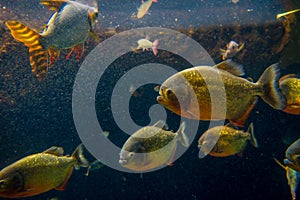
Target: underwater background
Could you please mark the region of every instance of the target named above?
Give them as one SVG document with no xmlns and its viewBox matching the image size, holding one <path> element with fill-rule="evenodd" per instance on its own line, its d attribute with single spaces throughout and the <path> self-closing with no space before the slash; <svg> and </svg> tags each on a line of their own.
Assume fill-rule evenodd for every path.
<svg viewBox="0 0 300 200">
<path fill-rule="evenodd" d="M 89 176 L 85 176 L 86 169 L 74 170 L 65 191 L 52 190 L 37 196 L 23 199 L 83 199 L 157 199 L 161 198 L 176 199 L 238 199 L 247 200 L 270 199 L 291 199 L 290 191 L 285 175 L 285 171 L 274 162 L 274 157 L 282 161 L 286 148 L 300 136 L 300 116 L 288 114 L 278 110 L 274 110 L 260 99 L 247 121 L 246 127 L 253 121 L 255 135 L 260 147 L 256 149 L 249 143 L 242 155 L 219 158 L 208 156 L 202 159 L 198 158 L 197 140 L 208 127 L 209 122 L 201 121 L 196 137 L 189 149 L 172 166 L 148 173 L 127 173 L 118 171 L 105 166 L 90 172 Z M 299 8 L 299 1 L 284 1 L 240 0 L 236 3 L 228 0 L 193 0 L 189 1 L 177 0 L 160 0 L 152 5 L 150 12 L 139 21 L 131 15 L 137 11 L 140 1 L 98 0 L 99 15 L 95 31 L 102 41 L 122 31 L 143 27 L 162 27 L 176 30 L 187 35 L 198 42 L 204 47 L 217 64 L 222 61 L 219 49 L 225 47 L 227 43 L 233 40 L 245 43 L 245 48 L 232 59 L 244 65 L 247 77 L 251 77 L 256 82 L 265 69 L 272 64 L 279 62 L 282 75 L 290 73 L 299 74 L 300 55 L 299 51 L 300 31 L 299 21 L 300 13 L 295 13 L 295 18 L 290 21 L 276 19 L 276 14 Z M 98 44 L 90 37 L 85 44 L 85 55 L 78 63 L 73 56 L 68 60 L 63 59 L 69 51 L 62 51 L 59 59 L 49 71 L 47 78 L 39 82 L 31 71 L 27 47 L 13 39 L 4 22 L 9 19 L 17 20 L 37 30 L 41 30 L 52 12 L 40 5 L 38 0 L 0 0 L 0 169 L 25 156 L 43 151 L 52 146 L 62 146 L 68 155 L 81 143 L 74 124 L 72 110 L 72 89 L 77 72 L 85 57 Z M 151 51 L 137 53 L 131 52 L 112 63 L 99 82 L 96 95 L 96 107 L 98 120 L 102 127 L 110 133 L 110 139 L 121 148 L 128 137 L 115 123 L 110 107 L 110 100 L 113 87 L 123 74 L 136 66 L 147 63 L 159 63 L 168 65 L 178 71 L 191 67 L 187 61 L 175 55 L 169 55 L 169 60 L 160 55 L 154 56 Z M 133 95 L 129 103 L 131 117 L 139 126 L 145 126 L 150 123 L 149 108 L 157 103 L 156 98 L 155 84 L 149 84 L 137 89 L 138 95 Z M 171 130 L 177 130 L 181 118 L 167 110 L 168 115 L 167 124 Z M 85 150 L 85 154 L 91 162 L 95 159 Z"/>
</svg>

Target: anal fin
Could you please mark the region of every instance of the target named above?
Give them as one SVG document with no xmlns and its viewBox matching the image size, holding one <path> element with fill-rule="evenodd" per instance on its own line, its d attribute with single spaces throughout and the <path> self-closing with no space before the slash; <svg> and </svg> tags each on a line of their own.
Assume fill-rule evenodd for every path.
<svg viewBox="0 0 300 200">
<path fill-rule="evenodd" d="M 66 187 L 67 183 L 69 180 L 73 171 L 73 168 L 72 168 L 69 173 L 66 177 L 63 183 L 54 189 L 59 190 L 64 190 Z"/>
</svg>

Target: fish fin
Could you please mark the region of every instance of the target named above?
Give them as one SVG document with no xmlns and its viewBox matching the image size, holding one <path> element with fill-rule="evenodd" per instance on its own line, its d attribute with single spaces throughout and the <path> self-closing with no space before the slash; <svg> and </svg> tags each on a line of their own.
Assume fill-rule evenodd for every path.
<svg viewBox="0 0 300 200">
<path fill-rule="evenodd" d="M 26 26 L 19 22 L 11 20 L 6 21 L 6 25 L 11 31 L 12 36 L 17 40 L 25 44 L 29 49 L 30 59 L 30 63 L 32 67 L 32 71 L 36 76 L 39 80 L 41 80 L 45 78 L 48 72 L 48 53 L 41 44 L 40 41 L 41 35 L 35 31 Z"/>
<path fill-rule="evenodd" d="M 236 126 L 236 124 L 230 122 L 225 125 L 223 126 L 227 127 L 230 127 L 234 129 L 239 129 L 240 127 L 241 126 Z"/>
<path fill-rule="evenodd" d="M 245 78 L 250 82 L 254 83 L 252 82 L 254 82 L 252 78 L 250 77 Z"/>
<path fill-rule="evenodd" d="M 300 106 L 298 105 L 288 105 L 290 106 L 286 106 L 283 110 L 285 112 L 290 114 L 299 115 L 300 113 Z"/>
<path fill-rule="evenodd" d="M 257 102 L 257 97 L 253 97 L 255 98 L 255 101 L 249 106 L 248 110 L 244 113 L 242 117 L 238 119 L 233 119 L 229 120 L 230 122 L 231 123 L 235 125 L 236 126 L 240 127 L 244 127 L 244 125 L 248 118 L 251 112 L 254 108 Z"/>
<path fill-rule="evenodd" d="M 275 109 L 281 110 L 286 106 L 286 102 L 285 98 L 281 92 L 280 91 L 278 81 L 280 74 L 278 64 L 276 63 L 267 68 L 259 79 L 257 83 L 258 84 L 262 86 L 263 90 L 261 96 L 262 99 L 268 104 Z"/>
<path fill-rule="evenodd" d="M 236 76 L 243 76 L 245 74 L 244 71 L 243 67 L 242 65 L 235 62 L 230 59 L 227 60 L 222 62 L 214 66 L 215 67 L 222 70 L 226 71 Z"/>
<path fill-rule="evenodd" d="M 99 37 L 94 31 L 90 31 L 89 34 L 97 43 L 101 43 L 99 42 L 101 41 Z"/>
<path fill-rule="evenodd" d="M 162 128 L 164 130 L 168 130 L 169 128 L 165 121 L 161 120 L 157 121 L 155 124 L 151 125 L 155 127 Z"/>
<path fill-rule="evenodd" d="M 173 150 L 169 160 L 166 164 L 166 165 L 171 166 L 175 165 L 173 164 L 175 156 L 175 152 L 176 152 L 177 145 L 176 144 Z"/>
<path fill-rule="evenodd" d="M 226 52 L 226 50 L 221 48 L 219 49 L 221 53 L 221 54 Z"/>
<path fill-rule="evenodd" d="M 73 169 L 72 167 L 69 173 L 64 180 L 64 182 L 62 184 L 55 188 L 57 190 L 65 190 L 67 183 L 69 180 L 73 171 Z"/>
<path fill-rule="evenodd" d="M 158 54 L 158 49 L 157 48 L 159 41 L 157 38 L 153 43 L 153 45 L 152 50 L 155 56 Z"/>
<path fill-rule="evenodd" d="M 240 44 L 238 48 L 238 52 L 242 50 L 244 47 L 244 43 L 243 43 L 241 44 Z"/>
<path fill-rule="evenodd" d="M 49 10 L 53 11 L 57 11 L 65 4 L 70 0 L 41 0 L 40 4 L 45 5 Z"/>
<path fill-rule="evenodd" d="M 258 144 L 254 134 L 254 129 L 253 124 L 252 122 L 249 126 L 247 131 L 250 135 L 250 141 L 254 147 L 258 148 Z"/>
<path fill-rule="evenodd" d="M 45 153 L 59 156 L 63 156 L 64 154 L 64 149 L 61 147 L 53 146 L 48 149 L 42 152 Z"/>
<path fill-rule="evenodd" d="M 87 171 L 85 175 L 88 176 L 90 171 L 93 171 L 101 168 L 105 166 L 105 165 L 98 160 L 97 160 L 93 161 L 93 162 L 89 164 Z"/>
<path fill-rule="evenodd" d="M 176 131 L 178 138 L 178 139 L 184 147 L 188 147 L 189 145 L 189 140 L 184 131 L 185 129 L 185 122 L 182 122 L 177 132 Z"/>
<path fill-rule="evenodd" d="M 72 157 L 75 159 L 75 163 L 74 165 L 75 169 L 79 169 L 81 167 L 88 167 L 89 165 L 89 161 L 84 157 L 83 152 L 83 146 L 81 143 L 76 149 L 71 156 Z"/>
<path fill-rule="evenodd" d="M 279 79 L 279 83 L 285 80 L 285 79 L 292 78 L 300 78 L 295 74 L 288 74 L 283 76 Z"/>
<path fill-rule="evenodd" d="M 48 52 L 50 56 L 50 61 L 49 66 L 50 68 L 53 64 L 58 58 L 60 54 L 60 51 L 53 47 L 50 47 L 48 50 Z"/>
<path fill-rule="evenodd" d="M 66 57 L 67 61 L 70 57 L 73 51 L 75 50 L 75 52 L 76 60 L 78 61 L 82 58 L 84 51 L 84 44 L 82 43 L 80 44 L 79 44 L 73 47 L 67 55 Z"/>
<path fill-rule="evenodd" d="M 279 161 L 275 158 L 273 158 L 276 163 L 281 167 L 286 170 L 287 170 L 287 167 L 285 166 Z"/>
</svg>

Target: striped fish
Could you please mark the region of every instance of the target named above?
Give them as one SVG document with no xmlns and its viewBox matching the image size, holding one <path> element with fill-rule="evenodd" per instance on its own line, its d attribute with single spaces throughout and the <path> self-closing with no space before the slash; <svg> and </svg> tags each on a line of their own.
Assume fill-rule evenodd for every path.
<svg viewBox="0 0 300 200">
<path fill-rule="evenodd" d="M 77 61 L 81 58 L 83 54 L 84 44 L 89 34 L 96 37 L 96 36 L 93 30 L 98 13 L 97 7 L 91 7 L 74 1 L 64 0 L 42 0 L 41 3 L 51 10 L 56 12 L 51 17 L 43 31 L 39 33 L 23 24 L 17 21 L 9 20 L 5 23 L 10 30 L 13 37 L 17 40 L 25 44 L 29 49 L 30 59 L 30 63 L 32 67 L 32 71 L 36 76 L 40 80 L 44 79 L 47 75 L 49 67 L 58 59 L 61 49 L 72 49 L 66 58 L 68 59 L 73 51 L 75 51 Z"/>
</svg>

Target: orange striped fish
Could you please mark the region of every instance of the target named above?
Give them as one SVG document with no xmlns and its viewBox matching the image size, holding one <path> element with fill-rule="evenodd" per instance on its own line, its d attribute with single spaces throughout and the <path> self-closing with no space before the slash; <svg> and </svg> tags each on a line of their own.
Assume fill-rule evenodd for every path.
<svg viewBox="0 0 300 200">
<path fill-rule="evenodd" d="M 12 36 L 17 40 L 24 43 L 29 49 L 30 59 L 30 63 L 32 67 L 32 71 L 36 76 L 40 80 L 44 79 L 47 75 L 49 67 L 58 59 L 61 49 L 71 49 L 70 53 L 66 56 L 67 60 L 75 49 L 77 61 L 81 58 L 83 54 L 84 44 L 89 34 L 96 36 L 93 30 L 98 13 L 97 7 L 91 7 L 74 1 L 66 0 L 42 0 L 41 3 L 51 10 L 56 12 L 51 17 L 41 34 L 23 24 L 17 21 L 11 20 L 7 21 L 6 24 L 11 31 Z"/>
</svg>

